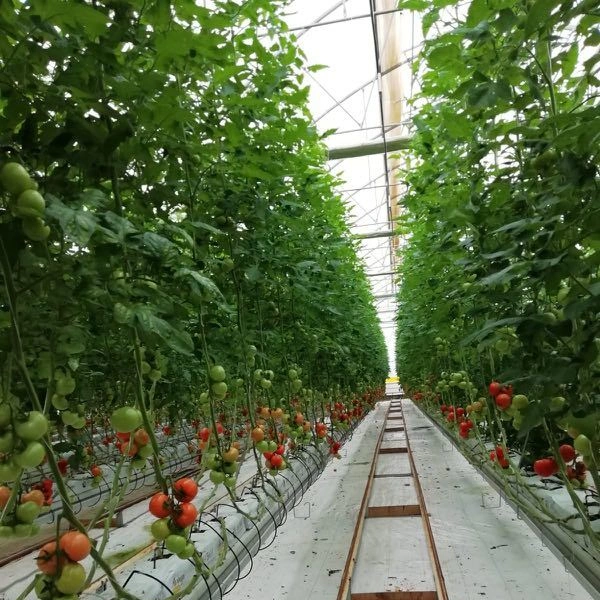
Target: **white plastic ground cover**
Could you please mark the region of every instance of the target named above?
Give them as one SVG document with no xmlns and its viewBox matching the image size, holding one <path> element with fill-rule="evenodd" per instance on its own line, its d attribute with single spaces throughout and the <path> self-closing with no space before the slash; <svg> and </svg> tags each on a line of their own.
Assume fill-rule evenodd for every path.
<svg viewBox="0 0 600 600">
<path fill-rule="evenodd" d="M 261 488 L 253 487 L 241 494 L 240 508 L 250 514 L 260 513 L 255 522 L 245 518 L 231 506 L 221 505 L 215 514 L 205 513 L 191 537 L 207 566 L 214 565 L 224 548 L 222 536 L 226 534 L 229 548 L 220 568 L 205 581 L 201 580 L 189 597 L 193 599 L 220 598 L 252 566 L 252 557 L 259 549 L 269 545 L 277 529 L 282 526 L 291 510 L 302 501 L 302 496 L 320 474 L 325 465 L 328 447 L 323 443 L 320 450 L 310 447 L 289 461 L 290 468 L 280 473 L 275 480 L 283 503 L 267 496 Z M 166 553 L 159 559 L 153 551 L 144 551 L 152 542 L 149 528 L 154 519 L 147 511 L 147 501 L 125 511 L 124 519 L 126 526 L 112 531 L 104 556 L 110 561 L 112 555 L 138 552 L 137 556 L 116 571 L 118 581 L 131 593 L 141 598 L 160 600 L 183 588 L 193 575 L 194 569 L 190 562 L 179 559 Z M 5 600 L 15 600 L 30 581 L 35 571 L 35 552 L 31 554 L 0 569 L 0 592 Z M 84 594 L 81 598 L 108 599 L 113 598 L 112 588 L 102 583 Z M 215 490 L 206 475 L 201 482 L 200 491 L 195 502 L 199 507 Z M 246 461 L 241 467 L 238 479 L 242 481 L 256 474 L 255 461 Z M 83 563 L 88 571 L 91 567 L 91 557 Z M 268 486 L 269 495 L 276 495 L 275 488 Z M 35 598 L 31 593 L 26 600 Z"/>
<path fill-rule="evenodd" d="M 286 523 L 281 527 L 273 544 L 255 557 L 252 572 L 227 596 L 225 600 L 335 600 L 341 583 L 341 579 L 358 516 L 376 445 L 389 403 L 383 401 L 367 416 L 341 451 L 342 459 L 329 462 L 320 478 L 318 484 L 311 488 L 295 511 L 291 512 Z"/>
<path fill-rule="evenodd" d="M 435 541 L 450 598 L 465 600 L 562 600 L 568 599 L 589 600 L 595 597 L 585 589 L 552 552 L 452 444 L 410 401 L 404 400 L 403 406 L 411 447 L 423 490 Z"/>
</svg>

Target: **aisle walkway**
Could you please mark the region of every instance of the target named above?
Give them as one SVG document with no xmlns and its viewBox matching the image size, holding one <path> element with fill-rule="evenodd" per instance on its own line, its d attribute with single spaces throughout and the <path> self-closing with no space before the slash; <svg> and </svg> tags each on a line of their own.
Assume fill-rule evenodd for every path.
<svg viewBox="0 0 600 600">
<path fill-rule="evenodd" d="M 419 475 L 450 600 L 592 600 L 590 594 L 566 571 L 561 563 L 509 506 L 498 503 L 498 495 L 453 446 L 410 401 L 404 400 L 402 405 L 416 469 Z M 336 600 L 375 449 L 389 402 L 384 402 L 365 421 L 342 452 L 343 460 L 330 463 L 321 477 L 307 493 L 301 505 L 281 529 L 273 545 L 255 557 L 253 571 L 226 597 L 230 600 Z M 354 575 L 357 582 L 369 574 L 377 579 L 377 567 L 382 565 L 406 577 L 398 589 L 412 589 L 405 584 L 426 571 L 427 557 L 415 552 L 405 552 L 423 532 L 408 533 L 410 528 L 422 522 L 418 517 L 406 517 L 396 522 L 406 524 L 407 530 L 398 529 L 397 533 L 382 532 L 379 541 L 369 534 L 363 538 Z M 422 581 L 423 586 L 398 597 L 415 598 L 419 589 L 432 589 L 431 581 Z M 382 524 L 388 519 L 374 519 Z M 366 555 L 370 564 L 364 565 Z"/>
</svg>

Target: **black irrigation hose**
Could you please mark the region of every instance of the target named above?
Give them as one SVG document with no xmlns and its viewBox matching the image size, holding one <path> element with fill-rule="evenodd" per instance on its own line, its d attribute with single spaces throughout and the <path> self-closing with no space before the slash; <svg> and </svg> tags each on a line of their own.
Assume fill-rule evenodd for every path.
<svg viewBox="0 0 600 600">
<path fill-rule="evenodd" d="M 227 551 L 231 553 L 235 560 L 237 567 L 237 575 L 235 579 L 235 583 L 231 589 L 225 592 L 225 594 L 229 592 L 236 585 L 239 578 L 241 574 L 241 565 L 238 557 L 236 553 L 232 549 L 230 545 L 228 545 Z M 221 535 L 220 531 L 218 531 L 207 522 L 201 521 L 204 525 L 208 527 L 220 538 L 223 543 L 225 543 L 225 538 Z M 219 519 L 213 517 L 213 521 L 216 521 L 222 523 Z M 230 533 L 229 529 L 225 526 L 226 532 Z M 220 588 L 221 598 L 224 594 Z"/>
<path fill-rule="evenodd" d="M 229 544 L 228 549 L 233 555 L 237 565 L 237 574 L 231 587 L 221 594 L 225 595 L 231 592 L 241 580 L 247 577 L 251 571 L 253 566 L 253 556 L 249 549 L 233 531 L 225 526 L 225 529 L 229 535 L 233 537 L 241 545 L 248 555 L 250 562 L 249 570 L 243 575 L 241 574 L 242 570 L 240 559 L 234 549 Z M 205 524 L 220 537 L 222 541 L 225 541 L 221 534 L 207 522 Z"/>
<path fill-rule="evenodd" d="M 264 502 L 263 504 L 264 509 L 268 512 L 270 516 L 273 521 L 274 527 L 274 533 L 273 538 L 266 546 L 259 545 L 258 551 L 264 550 L 270 547 L 273 543 L 275 539 L 277 534 L 278 526 L 276 523 L 275 518 Z M 261 504 L 261 501 L 258 496 L 254 490 L 250 490 L 250 493 L 255 496 L 259 504 Z M 262 542 L 259 536 L 259 541 L 262 545 Z"/>
<path fill-rule="evenodd" d="M 129 575 L 124 583 L 122 587 L 125 588 L 129 582 L 135 574 L 143 575 L 159 583 L 162 587 L 166 589 L 170 596 L 173 594 L 172 590 L 162 581 L 159 578 L 147 573 L 137 570 L 133 570 Z"/>
</svg>

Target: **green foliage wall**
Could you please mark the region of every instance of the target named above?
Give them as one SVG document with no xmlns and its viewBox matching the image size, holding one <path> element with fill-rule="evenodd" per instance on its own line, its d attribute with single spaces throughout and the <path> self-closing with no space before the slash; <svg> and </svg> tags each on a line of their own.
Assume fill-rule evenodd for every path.
<svg viewBox="0 0 600 600">
<path fill-rule="evenodd" d="M 600 109 L 598 101 L 600 24 L 597 2 L 548 0 L 475 0 L 465 7 L 456 2 L 407 0 L 400 7 L 423 10 L 423 28 L 427 37 L 417 70 L 422 92 L 417 100 L 412 168 L 404 175 L 409 186 L 400 228 L 410 237 L 402 259 L 397 361 L 402 379 L 413 386 L 447 367 L 466 369 L 481 385 L 493 376 L 516 382 L 524 390 L 534 390 L 545 404 L 555 395 L 566 395 L 574 410 L 589 411 L 599 403 L 598 319 L 600 274 L 598 270 Z M 434 342 L 440 336 L 449 352 Z"/>
<path fill-rule="evenodd" d="M 245 375 L 249 343 L 258 346 L 257 366 L 279 372 L 294 363 L 304 369 L 304 385 L 324 390 L 336 384 L 355 390 L 382 380 L 387 371 L 387 359 L 370 292 L 345 222 L 343 206 L 334 192 L 334 179 L 323 169 L 325 153 L 306 110 L 307 89 L 303 84 L 303 59 L 279 17 L 283 1 L 219 1 L 211 11 L 189 2 L 125 0 L 88 1 L 80 0 L 8 0 L 0 4 L 0 141 L 2 160 L 22 162 L 39 185 L 46 201 L 45 220 L 52 230 L 46 242 L 32 242 L 24 232 L 6 194 L 0 218 L 4 284 L 0 304 L 2 394 L 30 407 L 23 372 L 27 373 L 46 408 L 61 376 L 74 377 L 77 388 L 68 396 L 72 407 L 117 405 L 132 399 L 136 374 L 133 349 L 140 339 L 155 377 L 153 392 L 161 405 L 192 414 L 201 388 L 207 384 L 207 363 L 223 363 L 231 375 Z"/>
</svg>

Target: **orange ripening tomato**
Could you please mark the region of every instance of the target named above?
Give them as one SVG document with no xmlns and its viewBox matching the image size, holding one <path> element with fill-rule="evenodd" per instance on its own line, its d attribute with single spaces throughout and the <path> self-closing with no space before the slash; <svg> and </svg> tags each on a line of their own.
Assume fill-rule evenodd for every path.
<svg viewBox="0 0 600 600">
<path fill-rule="evenodd" d="M 69 531 L 62 536 L 59 541 L 59 546 L 69 559 L 76 562 L 82 560 L 87 557 L 90 553 L 92 545 L 90 539 L 84 533 L 77 531 Z"/>
</svg>

